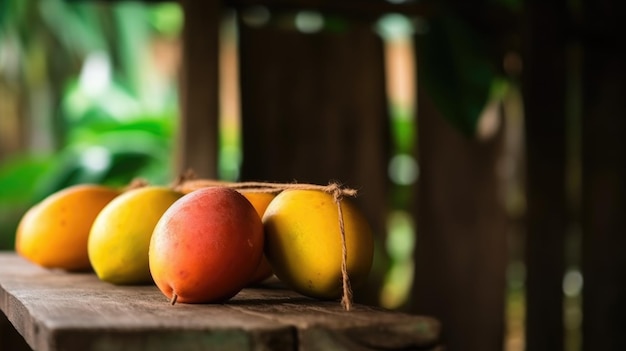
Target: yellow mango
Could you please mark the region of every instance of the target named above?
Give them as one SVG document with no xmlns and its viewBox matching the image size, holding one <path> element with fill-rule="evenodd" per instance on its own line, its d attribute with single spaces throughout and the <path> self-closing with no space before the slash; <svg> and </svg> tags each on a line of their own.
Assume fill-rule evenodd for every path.
<svg viewBox="0 0 626 351">
<path fill-rule="evenodd" d="M 342 293 L 342 246 L 337 205 L 332 195 L 319 190 L 284 190 L 274 198 L 265 211 L 263 218 L 266 238 L 265 247 L 265 254 L 276 276 L 292 289 L 304 295 L 317 298 L 330 299 L 338 298 Z M 357 287 L 365 282 L 371 268 L 374 247 L 373 236 L 369 225 L 363 215 L 348 199 L 344 198 L 341 203 L 343 214 L 347 252 L 347 270 L 352 286 Z"/>
<path fill-rule="evenodd" d="M 91 229 L 88 241 L 88 250 L 89 258 L 95 272 L 100 279 L 114 284 L 138 284 L 152 282 L 148 259 L 148 254 L 151 237 L 157 223 L 163 214 L 174 202 L 184 194 L 162 186 L 146 186 L 140 188 L 129 190 L 106 205 L 95 220 Z"/>
</svg>

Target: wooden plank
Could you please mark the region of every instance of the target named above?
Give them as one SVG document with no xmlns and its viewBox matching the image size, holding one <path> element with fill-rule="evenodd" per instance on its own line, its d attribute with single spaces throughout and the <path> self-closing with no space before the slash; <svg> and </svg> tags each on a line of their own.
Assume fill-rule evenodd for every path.
<svg viewBox="0 0 626 351">
<path fill-rule="evenodd" d="M 360 190 L 355 201 L 363 210 L 374 230 L 380 248 L 384 242 L 388 204 L 389 119 L 386 98 L 382 41 L 373 31 L 369 22 L 345 21 L 341 30 L 304 34 L 277 24 L 251 28 L 241 22 L 239 28 L 240 37 L 243 158 L 241 177 L 245 180 L 293 181 L 326 184 L 333 179 Z M 373 270 L 366 295 L 356 293 L 357 300 L 377 304 L 383 274 L 382 270 Z"/>
<path fill-rule="evenodd" d="M 302 296 L 276 284 L 259 288 L 246 288 L 231 300 L 222 304 L 177 304 L 172 306 L 155 286 L 116 286 L 101 281 L 92 273 L 71 273 L 40 268 L 11 253 L 0 253 L 0 308 L 32 348 L 39 351 L 108 350 L 297 350 L 312 350 L 318 347 L 318 339 L 312 336 L 322 333 L 331 336 L 337 346 L 345 348 L 382 346 L 388 349 L 433 348 L 439 344 L 440 324 L 432 318 L 396 313 L 357 304 L 352 312 L 345 312 L 337 301 L 319 301 Z M 393 341 L 383 335 L 396 335 Z"/>
<path fill-rule="evenodd" d="M 403 314 L 379 314 L 380 309 L 359 305 L 356 309 L 349 311 L 350 323 L 345 322 L 346 312 L 334 301 L 318 301 L 315 306 L 290 303 L 275 305 L 262 304 L 246 305 L 244 309 L 235 303 L 230 305 L 240 311 L 258 316 L 262 316 L 281 323 L 286 323 L 297 326 L 300 350 L 359 349 L 359 347 L 371 349 L 409 350 L 414 349 L 430 349 L 438 344 L 437 340 L 441 326 L 429 318 L 415 319 L 413 315 Z M 372 318 L 376 314 L 376 323 L 372 325 Z"/>
<path fill-rule="evenodd" d="M 501 351 L 503 346 L 504 322 L 505 275 L 507 260 L 507 219 L 500 194 L 502 182 L 496 166 L 502 154 L 502 128 L 491 140 L 481 141 L 464 137 L 438 112 L 428 94 L 418 86 L 418 140 L 420 172 L 417 193 L 418 206 L 414 213 L 417 219 L 417 242 L 415 256 L 415 281 L 412 297 L 414 313 L 436 316 L 444 326 L 443 338 L 449 350 Z"/>
<path fill-rule="evenodd" d="M 219 109 L 218 72 L 218 45 L 219 25 L 221 20 L 220 1 L 208 1 L 182 0 L 181 4 L 184 11 L 185 20 L 182 36 L 183 45 L 180 78 L 180 107 L 181 111 L 178 141 L 178 156 L 176 168 L 179 174 L 189 168 L 193 169 L 198 176 L 208 178 L 217 178 L 217 170 Z"/>
<path fill-rule="evenodd" d="M 177 348 L 181 350 L 190 349 L 199 345 L 210 348 L 220 345 L 227 349 L 253 349 L 253 345 L 282 345 L 281 350 L 292 350 L 294 341 L 289 325 L 278 323 L 268 325 L 265 319 L 234 311 L 223 305 L 180 305 L 170 306 L 164 296 L 153 286 L 138 286 L 128 287 L 114 286 L 100 281 L 92 274 L 70 274 L 59 271 L 48 271 L 27 263 L 15 256 L 3 254 L 0 258 L 1 308 L 34 350 L 97 350 L 101 347 L 107 349 L 152 350 L 156 345 L 164 350 Z"/>
<path fill-rule="evenodd" d="M 526 219 L 527 227 L 525 248 L 526 268 L 526 346 L 529 351 L 558 351 L 564 348 L 563 294 L 562 285 L 565 268 L 565 241 L 568 219 L 566 200 L 566 130 L 565 101 L 567 60 L 566 1 L 541 2 L 537 1 L 529 3 L 526 19 L 527 24 L 523 82 L 525 124 L 527 206 Z"/>
</svg>

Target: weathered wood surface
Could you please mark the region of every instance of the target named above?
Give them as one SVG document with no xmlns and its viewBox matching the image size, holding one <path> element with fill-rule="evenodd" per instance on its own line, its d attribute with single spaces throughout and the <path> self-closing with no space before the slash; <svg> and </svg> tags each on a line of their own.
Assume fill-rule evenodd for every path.
<svg viewBox="0 0 626 351">
<path fill-rule="evenodd" d="M 70 273 L 40 268 L 11 253 L 0 253 L 0 309 L 33 349 L 42 351 L 67 350 L 221 350 L 369 350 L 373 349 L 434 350 L 439 347 L 440 323 L 431 318 L 387 311 L 357 304 L 352 311 L 344 311 L 338 302 L 313 300 L 276 285 L 245 289 L 225 304 L 177 304 L 172 306 L 155 286 L 115 286 L 101 281 L 92 273 Z"/>
</svg>

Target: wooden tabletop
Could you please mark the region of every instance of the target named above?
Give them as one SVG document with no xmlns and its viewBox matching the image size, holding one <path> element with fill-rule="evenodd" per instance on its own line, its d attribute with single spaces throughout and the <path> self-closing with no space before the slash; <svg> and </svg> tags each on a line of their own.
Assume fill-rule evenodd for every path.
<svg viewBox="0 0 626 351">
<path fill-rule="evenodd" d="M 73 273 L 43 269 L 28 262 L 11 252 L 0 253 L 0 308 L 10 322 L 32 348 L 38 351 L 137 350 L 342 350 L 398 349 L 435 350 L 439 347 L 440 325 L 435 319 L 388 311 L 356 304 L 351 311 L 344 311 L 338 302 L 309 299 L 275 284 L 256 288 L 246 288 L 225 304 L 182 304 L 170 305 L 166 297 L 154 286 L 117 286 L 100 281 L 93 273 Z"/>
</svg>

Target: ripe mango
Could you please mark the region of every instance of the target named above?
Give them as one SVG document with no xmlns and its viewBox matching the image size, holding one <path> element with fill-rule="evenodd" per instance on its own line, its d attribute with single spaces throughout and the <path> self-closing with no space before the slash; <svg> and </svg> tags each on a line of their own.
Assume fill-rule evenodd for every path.
<svg viewBox="0 0 626 351">
<path fill-rule="evenodd" d="M 182 197 L 166 210 L 156 226 L 151 239 L 149 251 L 149 264 L 151 273 L 157 286 L 172 302 L 195 303 L 208 303 L 225 301 L 237 294 L 250 280 L 262 257 L 264 235 L 261 219 L 249 201 L 237 191 L 223 187 L 210 187 L 196 190 Z"/>
<path fill-rule="evenodd" d="M 22 218 L 18 226 L 16 234 L 16 252 L 28 260 L 44 267 L 51 268 L 58 268 L 70 271 L 83 271 L 91 268 L 87 250 L 87 243 L 90 229 L 94 220 L 103 207 L 120 194 L 119 190 L 104 186 L 91 184 L 82 184 L 69 187 L 52 194 L 28 210 Z"/>
<path fill-rule="evenodd" d="M 342 295 L 342 246 L 337 205 L 331 194 L 317 190 L 297 190 L 289 189 L 283 191 L 270 203 L 263 216 L 266 238 L 265 253 L 276 276 L 289 287 L 306 296 L 324 299 L 335 299 Z M 371 268 L 374 246 L 372 231 L 364 215 L 345 197 L 341 201 L 347 250 L 347 269 L 352 287 L 357 287 L 365 282 Z"/>
<path fill-rule="evenodd" d="M 247 190 L 241 190 L 240 192 L 249 200 L 257 212 L 260 218 L 262 218 L 265 211 L 269 204 L 277 194 L 268 192 L 258 192 Z M 264 254 L 255 272 L 252 276 L 249 283 L 251 285 L 260 283 L 273 275 L 272 268 Z"/>
<path fill-rule="evenodd" d="M 93 223 L 88 240 L 88 250 L 89 258 L 95 272 L 100 279 L 115 284 L 139 284 L 152 282 L 148 260 L 148 252 L 151 238 L 155 225 L 163 214 L 183 194 L 167 187 L 161 186 L 145 186 L 127 191 L 113 200 L 103 208 Z"/>
</svg>

